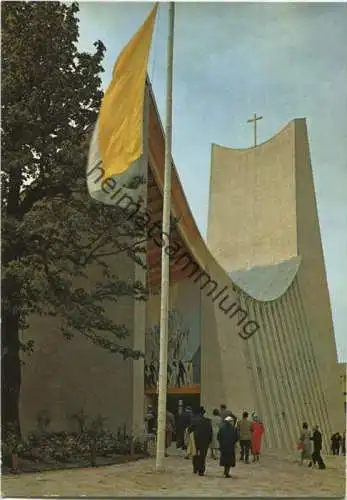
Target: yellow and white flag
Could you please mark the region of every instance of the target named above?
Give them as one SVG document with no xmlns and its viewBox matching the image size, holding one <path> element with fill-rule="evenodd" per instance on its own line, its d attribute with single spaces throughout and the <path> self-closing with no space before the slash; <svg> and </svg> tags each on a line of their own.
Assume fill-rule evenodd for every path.
<svg viewBox="0 0 347 500">
<path fill-rule="evenodd" d="M 104 96 L 90 145 L 87 172 L 87 183 L 89 194 L 95 199 L 106 204 L 115 205 L 122 195 L 128 193 L 135 202 L 140 192 L 140 187 L 135 183 L 131 184 L 136 178 L 144 175 L 143 149 L 144 133 L 144 106 L 147 69 L 153 30 L 157 9 L 156 3 L 143 24 L 130 41 L 123 49 L 114 67 L 112 80 Z"/>
</svg>

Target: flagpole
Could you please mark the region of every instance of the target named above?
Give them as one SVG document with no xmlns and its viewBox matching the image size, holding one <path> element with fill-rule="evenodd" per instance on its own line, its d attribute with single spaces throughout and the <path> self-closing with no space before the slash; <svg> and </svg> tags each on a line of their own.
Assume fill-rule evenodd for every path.
<svg viewBox="0 0 347 500">
<path fill-rule="evenodd" d="M 159 370 L 158 407 L 157 439 L 156 462 L 156 469 L 158 472 L 164 469 L 166 425 L 167 383 L 168 334 L 169 280 L 169 256 L 166 251 L 166 245 L 163 244 L 161 258 L 161 298 L 160 321 L 160 347 Z M 172 165 L 171 161 L 172 155 L 172 97 L 173 63 L 174 23 L 175 7 L 174 2 L 169 2 L 169 27 L 167 45 L 167 77 L 166 100 L 165 150 L 165 170 L 163 200 L 163 209 L 162 230 L 166 235 L 170 234 L 171 181 L 171 175 Z"/>
</svg>

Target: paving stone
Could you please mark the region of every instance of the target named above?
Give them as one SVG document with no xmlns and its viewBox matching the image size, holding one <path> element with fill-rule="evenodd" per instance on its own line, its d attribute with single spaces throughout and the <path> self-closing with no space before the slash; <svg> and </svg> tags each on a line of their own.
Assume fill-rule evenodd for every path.
<svg viewBox="0 0 347 500">
<path fill-rule="evenodd" d="M 175 451 L 165 460 L 165 471 L 160 473 L 155 472 L 155 462 L 153 458 L 124 464 L 93 468 L 46 472 L 2 477 L 2 496 L 20 496 L 40 497 L 45 496 L 113 496 L 134 496 L 217 497 L 326 497 L 345 498 L 345 457 L 324 457 L 327 466 L 327 470 L 310 469 L 306 466 L 302 467 L 295 463 L 295 457 L 279 456 L 269 453 L 263 456 L 260 463 L 246 465 L 238 462 L 232 473 L 233 477 L 229 479 L 222 478 L 222 469 L 215 460 L 208 459 L 206 477 L 200 477 L 193 474 L 191 464 Z"/>
</svg>

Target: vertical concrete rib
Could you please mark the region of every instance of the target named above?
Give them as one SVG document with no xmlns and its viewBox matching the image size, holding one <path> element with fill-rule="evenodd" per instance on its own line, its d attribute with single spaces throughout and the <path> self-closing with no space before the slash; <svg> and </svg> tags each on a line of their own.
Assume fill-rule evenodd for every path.
<svg viewBox="0 0 347 500">
<path fill-rule="evenodd" d="M 257 377 L 261 383 L 262 389 L 261 393 L 264 400 L 264 408 L 263 412 L 264 422 L 266 426 L 265 434 L 270 447 L 275 448 L 279 446 L 281 438 L 278 429 L 276 420 L 273 414 L 272 382 L 270 375 L 268 360 L 266 362 L 266 342 L 270 335 L 269 334 L 268 328 L 260 314 L 262 303 L 258 303 L 251 298 L 249 301 L 249 310 L 253 312 L 254 317 L 260 326 L 260 331 L 255 334 L 250 340 L 253 340 L 257 355 L 257 363 L 260 369 L 261 370 L 257 370 Z"/>
<path fill-rule="evenodd" d="M 293 295 L 293 288 L 291 285 L 283 298 L 283 308 L 289 318 L 288 320 L 290 324 L 294 348 L 293 351 L 293 358 L 294 372 L 298 377 L 298 381 L 300 385 L 299 390 L 302 395 L 303 403 L 301 419 L 302 421 L 313 422 L 314 411 L 311 403 L 308 403 L 308 399 L 312 397 L 313 388 L 310 383 L 309 368 L 306 358 L 303 355 L 304 348 L 300 333 L 300 328 L 297 321 L 291 299 Z"/>
<path fill-rule="evenodd" d="M 292 387 L 288 369 L 288 364 L 286 359 L 287 351 L 285 344 L 286 340 L 282 325 L 278 313 L 276 301 L 268 303 L 271 311 L 272 311 L 273 315 L 274 326 L 277 334 L 276 336 L 277 360 L 277 366 L 280 370 L 276 379 L 278 390 L 281 395 L 282 403 L 282 407 L 280 410 L 280 418 L 286 428 L 286 436 L 289 441 L 288 448 L 292 450 L 297 438 L 292 427 L 290 424 L 295 421 L 295 412 L 294 401 L 295 395 Z"/>
<path fill-rule="evenodd" d="M 255 371 L 254 369 L 256 365 L 253 346 L 246 340 L 243 341 L 243 346 L 245 353 L 245 357 L 247 361 L 247 368 L 249 371 L 252 382 L 251 382 L 253 386 L 256 403 L 258 406 L 259 397 L 259 393 L 257 381 L 255 375 Z M 239 290 L 238 297 L 240 306 L 244 308 L 245 300 L 245 295 Z"/>
<path fill-rule="evenodd" d="M 292 331 L 289 330 L 288 323 L 285 312 L 285 304 L 282 296 L 274 305 L 277 310 L 277 314 L 281 328 L 284 351 L 284 360 L 287 376 L 287 382 L 291 395 L 289 395 L 294 414 L 294 418 L 291 422 L 290 426 L 295 439 L 297 436 L 300 424 L 299 416 L 304 408 L 304 401 L 302 393 L 302 386 L 300 383 L 300 371 L 293 371 L 293 364 L 295 345 L 293 339 Z"/>
<path fill-rule="evenodd" d="M 271 321 L 270 316 L 266 322 L 266 316 L 262 313 L 267 304 L 254 301 L 252 301 L 252 310 L 254 315 L 258 320 L 261 327 L 265 326 L 263 335 L 259 332 L 256 333 L 257 339 L 257 349 L 262 360 L 263 368 L 263 372 L 268 382 L 264 381 L 265 393 L 268 400 L 268 408 L 270 419 L 271 430 L 267 430 L 272 433 L 272 438 L 275 448 L 283 448 L 283 441 L 285 441 L 285 430 L 279 414 L 279 409 L 282 405 L 281 396 L 278 391 L 276 381 L 276 377 L 273 369 L 276 365 L 276 354 L 274 353 L 272 341 L 273 335 L 273 331 L 271 327 Z M 276 414 L 276 408 L 277 410 L 277 417 Z"/>
<path fill-rule="evenodd" d="M 321 427 L 324 432 L 323 438 L 325 446 L 329 449 L 329 434 L 331 430 L 331 425 L 326 401 L 319 370 L 317 364 L 308 324 L 303 305 L 300 288 L 296 279 L 293 288 L 294 286 L 294 295 L 303 326 L 303 338 L 307 348 L 307 351 L 310 355 L 313 377 L 316 377 L 316 383 L 318 402 L 320 399 L 319 412 L 322 416 L 322 422 Z"/>
<path fill-rule="evenodd" d="M 280 348 L 279 335 L 279 327 L 277 323 L 276 314 L 273 303 L 269 302 L 269 303 L 264 304 L 264 316 L 268 318 L 272 333 L 271 342 L 269 342 L 269 352 L 273 352 L 271 370 L 273 374 L 275 386 L 275 393 L 277 396 L 277 403 L 275 406 L 279 425 L 281 430 L 282 442 L 284 441 L 286 448 L 289 450 L 293 448 L 293 438 L 288 431 L 288 424 L 286 420 L 286 413 L 284 410 L 288 410 L 288 398 L 285 389 L 284 367 L 283 354 Z M 290 419 L 294 417 L 289 415 Z"/>
<path fill-rule="evenodd" d="M 319 379 L 317 379 L 315 371 L 314 358 L 314 353 L 307 339 L 307 327 L 305 323 L 304 317 L 301 312 L 299 304 L 300 300 L 299 296 L 295 292 L 295 283 L 293 286 L 293 295 L 292 299 L 293 303 L 294 311 L 298 319 L 298 322 L 301 330 L 301 334 L 303 349 L 302 354 L 308 366 L 309 376 L 312 394 L 315 405 L 316 418 L 318 417 L 323 423 L 321 428 L 325 427 L 325 421 L 326 417 L 320 401 L 319 392 Z"/>
<path fill-rule="evenodd" d="M 256 390 L 255 392 L 256 396 L 256 412 L 262 417 L 263 422 L 267 429 L 264 436 L 264 447 L 273 448 L 274 444 L 270 430 L 273 426 L 271 420 L 271 413 L 268 409 L 268 400 L 269 402 L 268 389 L 264 381 L 262 373 L 264 369 L 264 363 L 260 362 L 261 350 L 259 347 L 259 336 L 264 335 L 265 328 L 258 332 L 252 337 L 244 341 L 247 345 L 253 359 L 252 368 L 253 383 Z M 241 307 L 249 312 L 251 308 L 252 299 L 242 293 L 240 299 Z M 259 324 L 259 317 L 254 318 Z"/>
<path fill-rule="evenodd" d="M 310 408 L 312 418 L 320 414 L 320 407 L 317 395 L 312 368 L 312 364 L 310 361 L 310 354 L 307 349 L 304 339 L 305 335 L 305 328 L 300 318 L 297 301 L 294 295 L 294 286 L 292 284 L 288 298 L 296 326 L 296 330 L 298 333 L 299 343 L 298 362 L 299 364 L 301 360 L 306 372 L 305 375 L 307 389 L 306 394 L 306 398 L 310 398 L 309 403 L 304 406 Z M 312 419 L 311 426 L 314 423 Z"/>
<path fill-rule="evenodd" d="M 248 375 L 250 378 L 251 384 L 254 389 L 255 385 L 254 372 L 253 373 L 254 360 L 252 359 L 251 352 L 248 345 L 247 341 L 242 341 L 242 349 L 246 365 Z M 236 295 L 237 293 L 238 303 L 240 306 L 242 302 L 242 292 L 241 290 L 237 290 Z M 254 393 L 254 397 L 257 401 L 258 394 L 257 396 L 257 391 L 254 390 L 253 395 Z M 238 416 L 241 417 L 241 415 Z"/>
</svg>

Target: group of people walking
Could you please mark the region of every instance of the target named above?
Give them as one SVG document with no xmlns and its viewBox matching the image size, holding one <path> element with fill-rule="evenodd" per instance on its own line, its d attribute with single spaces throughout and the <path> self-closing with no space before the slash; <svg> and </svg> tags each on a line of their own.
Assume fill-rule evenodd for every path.
<svg viewBox="0 0 347 500">
<path fill-rule="evenodd" d="M 182 414 L 181 425 L 178 434 L 180 438 L 177 442 L 177 446 L 187 450 L 186 458 L 192 457 L 193 467 L 193 472 L 202 476 L 205 474 L 206 464 L 206 458 L 209 448 L 211 452 L 211 458 L 217 459 L 219 454 L 219 461 L 220 465 L 224 470 L 224 477 L 229 478 L 231 468 L 235 467 L 236 463 L 236 443 L 240 442 L 241 453 L 239 460 L 249 465 L 249 456 L 251 451 L 253 455 L 253 462 L 258 462 L 261 448 L 261 440 L 264 433 L 264 427 L 262 423 L 256 415 L 252 413 L 252 420 L 248 419 L 248 412 L 244 412 L 240 421 L 225 405 L 221 405 L 220 410 L 214 409 L 210 418 L 206 414 L 206 410 L 202 407 L 194 414 L 188 406 Z M 185 427 L 183 432 L 185 437 L 182 442 L 182 428 Z"/>
<path fill-rule="evenodd" d="M 302 426 L 302 430 L 299 438 L 298 449 L 301 450 L 301 459 L 300 464 L 303 465 L 307 460 L 309 468 L 316 464 L 318 465 L 319 469 L 324 470 L 326 467 L 321 455 L 322 445 L 322 434 L 317 424 L 310 433 L 308 425 L 305 421 Z M 331 451 L 333 455 L 338 455 L 341 447 L 342 454 L 346 455 L 345 446 L 345 432 L 342 437 L 339 433 L 335 433 L 331 438 Z"/>
<path fill-rule="evenodd" d="M 230 471 L 236 464 L 236 444 L 240 443 L 240 461 L 248 465 L 251 453 L 253 457 L 253 462 L 259 462 L 261 450 L 261 444 L 264 433 L 264 426 L 260 418 L 254 412 L 249 420 L 248 412 L 244 411 L 240 420 L 223 403 L 219 409 L 214 409 L 210 417 L 206 415 L 205 409 L 201 406 L 195 412 L 188 406 L 178 414 L 177 421 L 171 412 L 167 411 L 166 420 L 166 449 L 171 445 L 174 433 L 176 436 L 176 446 L 186 451 L 186 459 L 192 458 L 193 470 L 194 474 L 204 475 L 206 468 L 206 459 L 209 449 L 212 459 L 219 459 L 219 463 L 224 471 L 224 477 L 231 478 Z M 325 464 L 321 455 L 322 445 L 322 434 L 317 424 L 310 432 L 307 422 L 303 422 L 297 447 L 301 452 L 301 465 L 308 460 L 308 466 L 318 465 L 319 469 L 326 469 Z M 333 454 L 339 454 L 339 449 L 342 444 L 342 451 L 345 455 L 345 435 L 341 436 L 336 433 L 331 437 Z M 155 432 L 156 416 L 153 407 L 148 407 L 147 419 L 148 432 Z"/>
<path fill-rule="evenodd" d="M 309 431 L 307 422 L 304 422 L 302 426 L 302 430 L 299 438 L 298 449 L 301 450 L 301 457 L 300 464 L 304 465 L 305 461 L 308 461 L 308 466 L 311 467 L 316 464 L 322 470 L 326 468 L 325 464 L 321 455 L 322 445 L 322 434 L 317 424 L 313 429 L 312 432 Z"/>
</svg>

